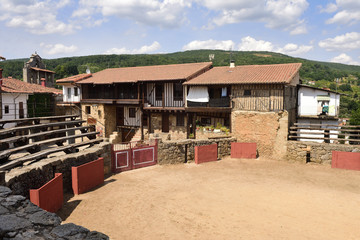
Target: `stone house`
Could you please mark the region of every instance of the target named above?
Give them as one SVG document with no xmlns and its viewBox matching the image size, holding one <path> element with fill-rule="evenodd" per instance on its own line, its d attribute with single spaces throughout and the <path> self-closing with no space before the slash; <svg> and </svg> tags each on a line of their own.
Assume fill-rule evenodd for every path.
<svg viewBox="0 0 360 240">
<path fill-rule="evenodd" d="M 23 71 L 23 81 L 29 83 L 38 84 L 43 86 L 52 87 L 54 86 L 54 76 L 55 72 L 46 69 L 46 67 L 42 60 L 42 58 L 36 53 L 31 55 L 30 60 L 24 64 Z"/>
<path fill-rule="evenodd" d="M 189 93 L 185 107 L 187 114 L 188 112 L 195 126 L 196 122 L 214 125 L 221 124 L 230 128 L 231 135 L 235 137 L 240 141 L 257 143 L 259 152 L 264 156 L 275 157 L 284 157 L 286 153 L 286 144 L 289 126 L 296 121 L 297 101 L 297 87 L 300 78 L 299 72 L 302 63 L 263 65 L 258 65 L 236 66 L 232 63 L 229 67 L 215 67 L 193 79 L 184 83 Z M 190 94 L 193 92 L 197 94 Z"/>
<path fill-rule="evenodd" d="M 35 117 L 36 113 L 42 114 L 38 111 L 46 110 L 47 115 L 52 115 L 47 113 L 50 111 L 54 111 L 54 107 L 51 102 L 40 102 L 32 101 L 29 104 L 29 99 L 35 96 L 44 99 L 48 99 L 54 95 L 58 95 L 61 94 L 61 91 L 53 88 L 45 87 L 36 84 L 32 84 L 24 82 L 20 80 L 9 77 L 7 78 L 3 78 L 1 82 L 2 112 L 2 120 L 9 120 L 22 118 L 26 118 L 30 115 Z M 5 124 L 5 128 L 11 127 L 14 125 L 9 124 Z"/>
<path fill-rule="evenodd" d="M 89 78 L 76 82 L 81 88 L 81 102 L 82 112 L 86 114 L 88 121 L 97 125 L 97 130 L 104 133 L 107 138 L 115 131 L 119 136 L 120 141 L 125 141 L 134 140 L 133 136 L 136 135 L 139 139 L 143 139 L 145 134 L 159 134 L 166 138 L 179 139 L 186 138 L 188 121 L 185 112 L 185 103 L 186 93 L 184 89 L 183 83 L 209 70 L 212 66 L 211 62 L 203 63 L 176 64 L 168 65 L 119 68 L 106 69 L 93 74 Z"/>
</svg>

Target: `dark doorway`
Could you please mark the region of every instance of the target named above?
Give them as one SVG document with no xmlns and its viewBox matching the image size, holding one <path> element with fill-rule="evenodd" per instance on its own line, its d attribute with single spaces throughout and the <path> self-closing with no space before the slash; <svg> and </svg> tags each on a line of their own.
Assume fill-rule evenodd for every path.
<svg viewBox="0 0 360 240">
<path fill-rule="evenodd" d="M 124 108 L 122 107 L 117 107 L 116 110 L 116 122 L 117 126 L 124 126 Z"/>
<path fill-rule="evenodd" d="M 24 118 L 24 111 L 23 102 L 19 102 L 19 118 Z"/>
<path fill-rule="evenodd" d="M 162 116 L 162 132 L 169 132 L 169 113 L 163 113 Z"/>
</svg>

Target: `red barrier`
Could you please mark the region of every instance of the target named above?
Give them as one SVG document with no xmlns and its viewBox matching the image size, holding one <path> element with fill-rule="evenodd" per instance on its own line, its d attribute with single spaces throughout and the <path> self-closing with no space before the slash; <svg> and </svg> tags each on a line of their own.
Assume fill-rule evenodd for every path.
<svg viewBox="0 0 360 240">
<path fill-rule="evenodd" d="M 255 143 L 244 143 L 232 142 L 231 145 L 231 158 L 256 158 L 257 152 L 257 144 Z"/>
<path fill-rule="evenodd" d="M 77 167 L 72 167 L 72 187 L 75 195 L 76 194 L 80 194 L 85 192 L 103 183 L 104 181 L 104 162 L 103 158 L 99 158 L 99 159 L 79 166 Z"/>
<path fill-rule="evenodd" d="M 38 189 L 31 189 L 30 192 L 30 201 L 41 208 L 49 212 L 53 212 L 54 213 L 58 211 L 62 206 L 63 204 L 63 180 L 62 173 L 55 173 L 55 177 L 47 183 Z"/>
<path fill-rule="evenodd" d="M 332 168 L 338 168 L 352 170 L 360 170 L 360 153 L 356 152 L 346 152 L 332 151 Z"/>
<path fill-rule="evenodd" d="M 210 144 L 212 145 L 196 146 L 195 147 L 195 163 L 198 164 L 206 162 L 215 161 L 217 161 L 217 144 Z"/>
</svg>

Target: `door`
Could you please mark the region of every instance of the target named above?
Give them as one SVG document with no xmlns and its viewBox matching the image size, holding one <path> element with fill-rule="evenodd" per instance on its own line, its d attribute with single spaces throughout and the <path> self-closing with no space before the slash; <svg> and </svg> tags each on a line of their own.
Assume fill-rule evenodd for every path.
<svg viewBox="0 0 360 240">
<path fill-rule="evenodd" d="M 162 116 L 162 132 L 169 132 L 169 113 L 163 113 Z"/>
<path fill-rule="evenodd" d="M 19 118 L 24 118 L 24 111 L 23 102 L 19 102 Z"/>
<path fill-rule="evenodd" d="M 119 126 L 124 126 L 124 108 L 122 107 L 117 107 L 116 110 L 116 125 Z"/>
</svg>

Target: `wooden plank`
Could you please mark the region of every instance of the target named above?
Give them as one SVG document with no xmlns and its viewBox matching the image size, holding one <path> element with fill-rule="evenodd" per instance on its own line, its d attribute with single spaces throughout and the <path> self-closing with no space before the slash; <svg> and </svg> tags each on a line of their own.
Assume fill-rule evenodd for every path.
<svg viewBox="0 0 360 240">
<path fill-rule="evenodd" d="M 39 129 L 48 127 L 61 126 L 70 126 L 75 125 L 86 122 L 85 120 L 77 120 L 73 121 L 67 121 L 52 123 L 47 123 L 34 125 L 17 127 L 9 128 L 0 130 L 0 136 L 3 135 L 10 134 L 16 132 L 30 130 Z"/>
<path fill-rule="evenodd" d="M 336 133 L 332 133 L 328 132 L 330 133 L 318 132 L 304 132 L 294 131 L 290 131 L 291 134 L 306 134 L 319 135 L 323 135 L 325 134 L 330 135 L 334 135 L 349 136 L 355 136 L 360 137 L 360 134 L 352 134 Z"/>
<path fill-rule="evenodd" d="M 310 126 L 331 126 L 336 127 L 351 128 L 360 128 L 360 125 L 346 125 L 340 126 L 342 125 L 328 124 L 318 124 L 302 123 L 294 123 L 295 126 L 305 126 L 303 125 Z"/>
<path fill-rule="evenodd" d="M 28 161 L 36 161 L 45 157 L 53 153 L 59 152 L 71 149 L 73 148 L 73 149 L 90 144 L 90 145 L 98 143 L 104 140 L 102 139 L 94 139 L 92 140 L 86 141 L 65 146 L 58 147 L 44 150 L 43 151 L 28 155 L 11 161 L 11 162 L 1 165 L 0 166 L 0 170 L 8 170 L 17 166 L 19 166 Z"/>
<path fill-rule="evenodd" d="M 60 116 L 54 116 L 42 117 L 24 118 L 20 119 L 4 120 L 0 120 L 0 124 L 13 123 L 24 122 L 33 121 L 40 120 L 38 121 L 45 120 L 51 120 L 67 118 L 76 118 L 81 116 L 79 115 L 62 115 Z"/>
<path fill-rule="evenodd" d="M 96 138 L 96 134 L 99 134 L 99 132 L 89 132 L 91 133 L 86 133 L 75 135 L 50 139 L 37 142 L 18 147 L 3 151 L 0 154 L 0 159 L 4 159 L 15 153 L 20 152 L 26 150 L 35 149 L 40 147 L 44 145 L 51 144 L 58 142 L 62 142 L 67 140 L 74 139 L 82 137 L 86 137 L 91 138 L 89 137 L 95 136 Z"/>
<path fill-rule="evenodd" d="M 306 130 L 325 130 L 334 131 L 349 132 L 360 132 L 360 130 L 344 129 L 330 128 L 324 129 L 326 128 L 315 128 L 307 127 L 309 128 L 301 127 L 290 127 L 291 130 L 301 129 Z"/>
<path fill-rule="evenodd" d="M 289 138 L 296 139 L 304 139 L 321 140 L 332 140 L 343 141 L 356 142 L 360 142 L 360 139 L 349 139 L 333 138 L 327 138 L 323 137 L 323 138 L 314 137 L 310 137 L 294 136 L 289 136 Z"/>
</svg>

